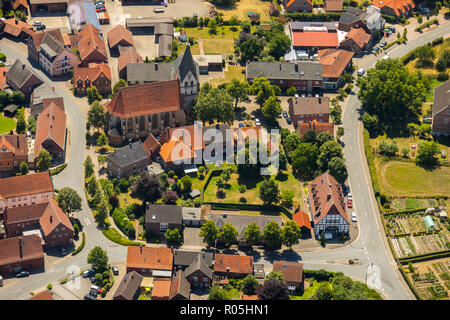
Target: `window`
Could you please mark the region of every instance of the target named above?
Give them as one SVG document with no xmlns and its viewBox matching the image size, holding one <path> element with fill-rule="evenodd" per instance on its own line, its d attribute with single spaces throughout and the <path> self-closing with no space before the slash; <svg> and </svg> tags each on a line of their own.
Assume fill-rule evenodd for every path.
<svg viewBox="0 0 450 320">
<path fill-rule="evenodd" d="M 196 276 L 194 276 L 193 279 L 194 281 L 198 281 L 198 277 Z"/>
<path fill-rule="evenodd" d="M 160 231 L 166 231 L 168 228 L 168 223 L 160 223 Z"/>
</svg>

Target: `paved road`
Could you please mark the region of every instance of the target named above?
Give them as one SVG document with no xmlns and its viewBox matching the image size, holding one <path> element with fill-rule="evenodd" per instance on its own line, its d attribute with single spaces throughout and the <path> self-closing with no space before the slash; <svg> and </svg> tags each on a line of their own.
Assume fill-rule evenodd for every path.
<svg viewBox="0 0 450 320">
<path fill-rule="evenodd" d="M 282 258 L 289 261 L 302 261 L 307 269 L 324 269 L 332 271 L 340 271 L 353 278 L 365 281 L 369 285 L 378 289 L 389 299 L 413 299 L 412 294 L 406 289 L 382 234 L 379 229 L 379 214 L 375 204 L 371 185 L 365 169 L 366 159 L 362 153 L 359 115 L 360 103 L 356 97 L 357 87 L 355 93 L 349 97 L 343 118 L 344 136 L 344 152 L 349 172 L 349 179 L 354 200 L 354 205 L 360 225 L 360 237 L 349 246 L 337 249 L 306 253 L 286 252 L 280 255 L 265 255 L 257 258 L 255 262 L 264 264 L 267 271 L 271 269 L 273 259 Z M 107 240 L 97 228 L 86 202 L 83 189 L 83 163 L 85 156 L 85 120 L 73 97 L 62 87 L 56 85 L 56 93 L 64 99 L 66 110 L 72 125 L 71 150 L 70 162 L 67 168 L 53 179 L 56 188 L 67 186 L 74 188 L 83 198 L 83 209 L 78 215 L 86 233 L 86 248 L 78 255 L 65 257 L 62 261 L 40 274 L 36 274 L 0 289 L 0 300 L 9 299 L 23 299 L 28 297 L 29 292 L 65 277 L 69 269 L 75 267 L 82 269 L 88 266 L 86 260 L 90 248 L 99 245 L 106 250 L 111 262 L 122 263 L 126 261 L 126 247 L 117 245 Z M 411 50 L 436 38 L 450 33 L 450 23 L 446 23 L 403 45 L 387 50 L 390 57 L 399 57 Z M 18 58 L 29 64 L 25 56 L 2 43 L 0 48 L 9 58 Z M 367 69 L 373 66 L 383 55 L 363 58 L 358 66 Z M 39 70 L 34 69 L 43 81 L 53 86 L 53 82 Z M 348 259 L 359 259 L 360 264 L 352 265 L 347 264 Z"/>
</svg>

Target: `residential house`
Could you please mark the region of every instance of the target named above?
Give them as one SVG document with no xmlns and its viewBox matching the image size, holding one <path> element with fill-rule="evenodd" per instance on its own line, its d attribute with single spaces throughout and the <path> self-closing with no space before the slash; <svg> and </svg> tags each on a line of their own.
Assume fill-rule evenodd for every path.
<svg viewBox="0 0 450 320">
<path fill-rule="evenodd" d="M 6 229 L 6 236 L 9 237 L 21 236 L 24 231 L 36 230 L 40 229 L 40 219 L 44 213 L 48 205 L 48 201 L 44 203 L 34 204 L 25 206 L 10 208 L 6 209 L 4 215 L 4 225 Z"/>
<path fill-rule="evenodd" d="M 172 136 L 169 142 L 167 142 L 162 145 L 160 150 L 161 162 L 162 167 L 166 170 L 173 170 L 182 171 L 185 169 L 191 168 L 192 165 L 200 161 L 196 153 L 187 145 L 183 142 L 182 138 L 178 138 L 174 136 Z"/>
<path fill-rule="evenodd" d="M 143 63 L 143 59 L 137 52 L 135 47 L 134 46 L 130 46 L 122 53 L 120 55 L 118 59 L 118 66 L 119 78 L 122 79 L 127 80 L 127 68 L 128 64 L 141 64 Z"/>
<path fill-rule="evenodd" d="M 385 22 L 381 15 L 380 9 L 374 5 L 368 7 L 366 11 L 355 7 L 348 6 L 346 12 L 343 12 L 339 20 L 339 29 L 346 31 L 349 31 L 353 28 L 364 28 L 365 30 L 373 35 L 377 30 L 383 30 Z"/>
<path fill-rule="evenodd" d="M 126 78 L 129 85 L 146 83 L 151 82 L 157 82 L 173 80 L 178 80 L 179 84 L 179 90 L 183 103 L 183 107 L 185 110 L 189 108 L 192 101 L 198 92 L 199 86 L 199 65 L 194 61 L 189 44 L 183 54 L 178 56 L 172 63 L 131 63 L 127 65 Z"/>
<path fill-rule="evenodd" d="M 61 13 L 65 14 L 67 13 L 68 5 L 68 0 L 30 0 L 30 4 L 31 12 L 34 16 L 38 11 L 50 14 Z"/>
<path fill-rule="evenodd" d="M 183 228 L 182 221 L 182 207 L 174 205 L 167 205 L 147 204 L 146 210 L 145 223 L 145 231 L 151 231 L 152 235 L 160 236 L 164 235 L 167 229 L 173 229 L 177 228 L 181 233 Z"/>
<path fill-rule="evenodd" d="M 319 62 L 300 61 L 295 63 L 275 62 L 249 62 L 246 67 L 246 78 L 249 83 L 252 84 L 254 79 L 260 77 L 266 77 L 272 85 L 277 85 L 282 89 L 286 89 L 293 87 L 297 89 L 297 91 L 306 91 L 310 92 L 318 90 L 321 90 L 323 78 L 322 75 L 322 66 Z"/>
<path fill-rule="evenodd" d="M 8 19 L 0 18 L 0 32 L 6 36 L 10 36 L 14 39 L 26 39 L 35 32 L 32 25 L 17 19 L 15 17 Z"/>
<path fill-rule="evenodd" d="M 51 292 L 47 289 L 48 290 L 45 290 L 35 294 L 30 298 L 27 300 L 55 300 Z"/>
<path fill-rule="evenodd" d="M 323 67 L 322 75 L 323 77 L 323 89 L 337 89 L 344 84 L 342 77 L 352 66 L 352 58 L 354 54 L 353 52 L 347 50 L 333 49 L 318 50 L 318 61 Z M 351 70 L 349 73 L 352 74 Z"/>
<path fill-rule="evenodd" d="M 107 136 L 112 136 L 116 139 L 127 139 L 146 138 L 149 133 L 158 134 L 166 127 L 173 127 L 184 125 L 186 121 L 186 116 L 182 106 L 182 97 L 180 94 L 180 83 L 176 80 L 165 81 L 148 83 L 120 88 L 118 92 L 111 101 L 106 104 L 109 130 Z"/>
<path fill-rule="evenodd" d="M 139 297 L 140 291 L 140 286 L 144 277 L 135 271 L 130 272 L 125 274 L 115 292 L 112 300 L 135 300 Z"/>
<path fill-rule="evenodd" d="M 154 279 L 153 283 L 152 296 L 152 300 L 169 300 L 171 284 L 172 280 L 169 278 L 156 278 L 158 279 Z"/>
<path fill-rule="evenodd" d="M 47 248 L 59 246 L 64 246 L 69 245 L 73 243 L 74 235 L 74 230 L 72 225 L 69 219 L 67 214 L 60 208 L 57 202 L 54 198 L 49 198 L 48 204 L 40 220 L 41 232 L 45 241 L 45 245 Z"/>
<path fill-rule="evenodd" d="M 64 105 L 63 98 L 58 97 L 58 96 L 55 92 L 55 87 L 51 87 L 45 83 L 42 83 L 34 89 L 31 95 L 30 100 L 31 115 L 37 120 L 38 115 L 48 106 L 48 102 L 51 101 L 62 107 L 64 110 Z M 44 101 L 47 101 L 47 103 L 44 107 Z"/>
<path fill-rule="evenodd" d="M 29 98 L 34 88 L 41 84 L 42 80 L 38 76 L 32 72 L 33 71 L 18 59 L 16 59 L 12 66 L 6 74 L 6 80 L 8 84 L 12 89 L 16 91 L 20 91 L 24 94 L 26 98 Z"/>
<path fill-rule="evenodd" d="M 286 283 L 288 287 L 291 292 L 295 291 L 299 289 L 303 286 L 303 263 L 294 262 L 280 261 L 278 260 L 273 262 L 273 272 L 279 272 L 283 274 L 283 279 Z"/>
<path fill-rule="evenodd" d="M 190 296 L 190 284 L 186 278 L 184 272 L 180 270 L 176 273 L 176 274 L 172 279 L 170 287 L 169 300 L 189 300 Z"/>
<path fill-rule="evenodd" d="M 372 34 L 377 31 L 379 30 L 380 31 L 384 30 L 385 25 L 385 21 L 381 14 L 380 9 L 379 7 L 372 5 L 366 9 L 366 14 L 364 18 L 364 21 L 367 27 L 371 30 Z"/>
<path fill-rule="evenodd" d="M 128 246 L 127 251 L 126 271 L 128 272 L 135 271 L 142 275 L 146 275 L 156 277 L 171 278 L 173 266 L 173 249 L 169 248 L 161 248 L 137 246 Z"/>
<path fill-rule="evenodd" d="M 213 257 L 209 257 L 203 253 L 197 255 L 190 265 L 185 270 L 184 274 L 187 280 L 192 288 L 198 288 L 202 289 L 209 288 L 211 284 L 213 277 L 213 271 L 211 267 L 212 262 L 208 259 Z"/>
<path fill-rule="evenodd" d="M 221 276 L 227 278 L 241 278 L 253 273 L 253 256 L 244 256 L 228 254 L 216 254 L 214 264 L 214 275 Z"/>
<path fill-rule="evenodd" d="M 328 97 L 301 97 L 297 96 L 288 100 L 289 108 L 289 114 L 295 127 L 297 127 L 299 123 L 306 123 L 311 122 L 314 120 L 321 122 L 328 123 L 330 116 L 330 101 Z"/>
<path fill-rule="evenodd" d="M 50 102 L 49 104 L 38 117 L 36 124 L 36 131 L 34 151 L 35 160 L 36 160 L 41 150 L 46 149 L 51 155 L 54 160 L 61 160 L 65 158 L 66 135 L 66 120 L 67 116 L 62 108 L 53 102 Z"/>
<path fill-rule="evenodd" d="M 327 12 L 341 12 L 343 7 L 343 0 L 324 0 L 324 10 Z"/>
<path fill-rule="evenodd" d="M 138 141 L 115 150 L 107 156 L 107 169 L 109 174 L 116 177 L 121 178 L 127 178 L 133 175 L 138 174 L 146 170 L 150 162 L 148 155 L 141 141 Z"/>
<path fill-rule="evenodd" d="M 150 162 L 152 162 L 156 157 L 159 154 L 161 146 L 160 142 L 150 133 L 149 134 L 143 143 L 143 147 L 145 151 L 146 152 Z"/>
<path fill-rule="evenodd" d="M 0 240 L 0 275 L 6 276 L 9 275 L 13 275 L 22 271 L 23 270 L 30 271 L 44 269 L 44 254 L 41 243 L 40 237 L 36 235 L 29 235 L 27 236 L 14 237 Z"/>
<path fill-rule="evenodd" d="M 223 65 L 222 67 L 223 60 L 222 55 L 193 55 L 193 57 L 194 61 L 198 64 L 199 68 L 199 73 L 202 74 L 209 74 L 210 70 L 212 72 L 217 72 L 222 71 Z"/>
<path fill-rule="evenodd" d="M 446 136 L 450 135 L 450 80 L 447 81 L 434 89 L 434 101 L 432 111 L 432 134 L 438 136 L 442 135 Z"/>
<path fill-rule="evenodd" d="M 78 48 L 80 57 L 81 63 L 83 67 L 87 67 L 91 63 L 99 63 L 103 62 L 107 63 L 108 58 L 104 41 L 102 36 L 100 32 L 94 25 L 90 24 L 86 24 L 84 28 L 79 32 L 77 36 L 72 38 L 73 43 L 73 47 Z"/>
<path fill-rule="evenodd" d="M 312 12 L 313 6 L 313 4 L 311 0 L 284 0 L 284 4 L 285 8 L 288 13 L 305 12 Z"/>
<path fill-rule="evenodd" d="M 28 15 L 28 8 L 29 8 L 28 4 L 26 0 L 15 0 L 13 4 L 13 10 L 16 11 L 20 11 Z"/>
<path fill-rule="evenodd" d="M 117 52 L 119 46 L 133 46 L 134 44 L 132 33 L 132 32 L 127 29 L 122 25 L 119 24 L 107 33 L 107 37 L 108 43 L 110 50 Z"/>
<path fill-rule="evenodd" d="M 335 48 L 339 46 L 337 29 L 335 23 L 325 22 L 289 22 L 289 34 L 291 39 L 293 50 L 305 50 L 309 53 L 316 53 L 318 49 Z"/>
<path fill-rule="evenodd" d="M 341 42 L 340 47 L 347 50 L 352 51 L 357 55 L 363 51 L 367 51 L 369 49 L 371 38 L 371 34 L 367 32 L 364 28 L 352 28 L 345 37 L 345 39 Z"/>
<path fill-rule="evenodd" d="M 28 147 L 27 138 L 25 134 L 5 134 L 0 136 L 0 178 L 15 173 L 19 168 L 21 163 L 24 162 L 28 165 Z"/>
<path fill-rule="evenodd" d="M 0 185 L 0 197 L 3 197 L 6 208 L 11 208 L 47 202 L 49 198 L 53 198 L 54 189 L 50 175 L 48 171 L 28 175 L 18 176 L 2 179 Z"/>
<path fill-rule="evenodd" d="M 299 211 L 295 213 L 292 218 L 300 227 L 302 231 L 302 233 L 310 233 L 310 232 L 312 229 L 310 218 L 308 214 L 302 211 Z"/>
<path fill-rule="evenodd" d="M 341 184 L 339 184 L 333 176 L 327 172 L 315 178 L 308 186 L 308 200 L 314 223 L 314 230 L 316 238 L 319 238 L 322 232 L 329 234 L 334 238 L 343 232 L 348 234 L 350 221 L 346 212 L 343 192 Z"/>
<path fill-rule="evenodd" d="M 414 0 L 372 0 L 372 5 L 379 7 L 381 9 L 381 13 L 392 16 L 401 17 L 399 16 L 409 15 L 416 6 Z"/>
<path fill-rule="evenodd" d="M 174 251 L 174 270 L 181 270 L 185 271 L 187 267 L 193 264 L 196 259 L 200 258 L 204 260 L 207 266 L 211 268 L 213 263 L 213 253 L 205 251 L 191 251 L 178 249 Z"/>
<path fill-rule="evenodd" d="M 87 89 L 94 86 L 99 90 L 100 94 L 107 95 L 111 93 L 111 87 L 112 79 L 110 67 L 107 63 L 102 62 L 100 63 L 89 63 L 87 67 L 78 67 L 74 69 L 73 78 L 73 82 L 76 92 L 77 93 L 83 95 L 87 94 Z"/>
<path fill-rule="evenodd" d="M 263 216 L 265 215 L 256 216 L 252 215 L 234 214 L 222 213 L 224 214 L 213 214 L 213 213 L 209 215 L 209 219 L 213 221 L 220 230 L 226 222 L 232 224 L 238 233 L 237 239 L 238 241 L 238 245 L 244 246 L 248 245 L 245 239 L 245 231 L 250 223 L 256 223 L 262 232 L 270 221 L 275 221 L 282 228 L 282 222 L 281 217 L 277 216 Z"/>
</svg>

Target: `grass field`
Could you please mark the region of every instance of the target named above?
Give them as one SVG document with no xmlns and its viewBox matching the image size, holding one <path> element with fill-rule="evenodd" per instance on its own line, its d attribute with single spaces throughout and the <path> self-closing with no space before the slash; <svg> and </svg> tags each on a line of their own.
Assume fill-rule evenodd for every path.
<svg viewBox="0 0 450 320">
<path fill-rule="evenodd" d="M 231 80 L 236 79 L 243 81 L 245 80 L 245 68 L 238 65 L 237 66 L 229 65 L 227 71 L 224 71 L 225 78 L 220 78 L 212 79 L 210 82 L 213 87 L 216 87 L 221 84 L 231 82 Z"/>
<path fill-rule="evenodd" d="M 232 39 L 237 38 L 241 30 L 240 26 L 222 26 L 217 28 L 217 33 L 213 34 L 209 33 L 209 28 L 206 27 L 182 28 L 177 27 L 176 30 L 177 32 L 184 28 L 188 36 L 193 38 L 200 39 Z"/>
<path fill-rule="evenodd" d="M 234 52 L 234 40 L 230 39 L 224 39 L 222 40 L 202 40 L 203 44 L 204 53 L 207 54 L 223 54 L 227 55 L 235 53 Z"/>
<path fill-rule="evenodd" d="M 410 61 L 406 66 L 410 73 L 414 73 L 420 70 L 424 75 L 433 74 L 431 75 L 436 75 L 439 73 L 434 67 L 432 68 L 421 68 L 419 69 L 415 67 L 416 63 L 418 59 L 413 59 L 415 60 Z M 434 47 L 435 52 L 435 56 L 434 63 L 436 63 L 442 52 L 446 49 L 450 49 L 450 38 L 447 38 L 443 43 Z"/>
<path fill-rule="evenodd" d="M 380 186 L 384 194 L 394 196 L 417 196 L 450 195 L 450 167 L 442 167 L 433 171 L 429 171 L 417 166 L 411 162 L 401 162 L 393 161 L 385 164 L 382 168 L 378 168 L 378 178 L 380 182 Z"/>
<path fill-rule="evenodd" d="M 259 13 L 261 22 L 267 21 L 271 20 L 269 13 L 269 8 L 272 1 L 250 0 L 241 0 L 236 3 L 236 7 L 231 9 L 216 8 L 218 13 L 223 13 L 223 19 L 228 20 L 234 16 L 241 20 L 248 20 L 248 12 L 252 12 L 251 11 Z"/>
<path fill-rule="evenodd" d="M 16 125 L 16 121 L 13 119 L 5 117 L 4 116 L 0 114 L 0 134 L 7 133 L 11 132 L 10 131 L 15 129 Z"/>
</svg>

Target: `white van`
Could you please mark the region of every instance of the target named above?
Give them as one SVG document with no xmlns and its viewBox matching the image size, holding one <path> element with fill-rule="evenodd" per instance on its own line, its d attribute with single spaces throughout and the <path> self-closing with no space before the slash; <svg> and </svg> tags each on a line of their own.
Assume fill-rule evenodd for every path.
<svg viewBox="0 0 450 320">
<path fill-rule="evenodd" d="M 96 292 L 101 289 L 99 287 L 95 285 L 91 285 L 90 289 L 96 291 Z"/>
<path fill-rule="evenodd" d="M 356 213 L 353 211 L 351 215 L 351 219 L 354 223 L 355 222 L 357 221 L 356 217 Z"/>
</svg>

